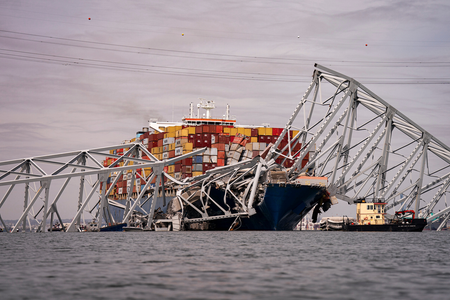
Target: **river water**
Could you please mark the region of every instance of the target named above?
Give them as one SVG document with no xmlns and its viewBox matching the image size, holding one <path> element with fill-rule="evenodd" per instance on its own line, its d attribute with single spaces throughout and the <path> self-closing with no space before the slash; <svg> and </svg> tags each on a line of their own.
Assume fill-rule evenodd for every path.
<svg viewBox="0 0 450 300">
<path fill-rule="evenodd" d="M 239 299 L 450 299 L 450 232 L 395 233 L 389 232 L 372 233 L 303 231 L 285 232 L 187 232 L 47 233 L 0 233 L 0 299 Z"/>
</svg>

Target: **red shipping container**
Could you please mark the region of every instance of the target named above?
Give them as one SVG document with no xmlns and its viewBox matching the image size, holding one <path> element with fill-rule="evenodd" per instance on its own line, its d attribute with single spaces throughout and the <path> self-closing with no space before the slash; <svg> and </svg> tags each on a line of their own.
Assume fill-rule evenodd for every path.
<svg viewBox="0 0 450 300">
<path fill-rule="evenodd" d="M 229 144 L 230 140 L 230 136 L 226 135 L 219 135 L 219 143 L 224 144 Z"/>
<path fill-rule="evenodd" d="M 190 173 L 182 173 L 182 179 L 189 178 L 187 177 L 192 177 L 192 174 Z"/>
<path fill-rule="evenodd" d="M 266 136 L 261 135 L 259 136 L 258 137 L 258 142 L 262 143 L 266 143 Z"/>
<path fill-rule="evenodd" d="M 163 145 L 163 140 L 161 139 L 160 138 L 157 142 L 157 147 L 162 147 Z"/>
<path fill-rule="evenodd" d="M 204 139 L 203 142 L 203 147 L 206 147 L 211 148 L 211 140 L 209 139 Z"/>
<path fill-rule="evenodd" d="M 202 148 L 204 147 L 203 140 L 199 139 L 195 139 L 193 145 L 194 148 Z"/>
<path fill-rule="evenodd" d="M 189 134 L 191 135 L 188 135 L 188 141 L 189 143 L 193 143 L 196 137 L 195 136 L 197 135 L 193 134 Z"/>
<path fill-rule="evenodd" d="M 209 125 L 202 125 L 202 133 L 209 133 L 210 131 Z"/>
<path fill-rule="evenodd" d="M 215 133 L 216 131 L 216 125 L 209 125 L 209 133 Z"/>
<path fill-rule="evenodd" d="M 223 131 L 223 126 L 221 125 L 217 125 L 216 128 L 215 132 L 218 133 L 222 133 Z"/>
<path fill-rule="evenodd" d="M 181 160 L 181 164 L 186 166 L 190 166 L 192 165 L 192 161 L 193 161 L 192 157 L 188 158 L 184 158 L 186 159 Z"/>
<path fill-rule="evenodd" d="M 161 132 L 163 133 L 158 133 L 157 135 L 157 139 L 160 140 L 164 139 L 164 136 L 165 132 Z"/>
<path fill-rule="evenodd" d="M 234 137 L 232 142 L 236 144 L 240 144 L 242 142 L 243 138 L 241 137 L 236 136 Z"/>
<path fill-rule="evenodd" d="M 217 148 L 219 152 L 220 151 L 225 151 L 225 144 L 221 143 L 215 143 L 217 144 L 213 144 L 211 147 L 213 148 Z"/>
<path fill-rule="evenodd" d="M 192 173 L 192 166 L 181 166 L 181 172 L 184 173 Z"/>
<path fill-rule="evenodd" d="M 175 156 L 175 150 L 171 150 L 173 151 L 169 151 L 169 158 L 174 158 Z"/>
<path fill-rule="evenodd" d="M 225 159 L 222 159 L 218 158 L 217 163 L 218 168 L 220 166 L 224 166 L 225 164 Z"/>
<path fill-rule="evenodd" d="M 209 139 L 210 141 L 211 137 L 211 134 L 209 133 L 203 133 L 202 139 L 203 137 L 204 141 L 205 139 Z"/>
<path fill-rule="evenodd" d="M 175 164 L 175 173 L 177 173 L 181 171 L 181 164 Z"/>
<path fill-rule="evenodd" d="M 258 129 L 254 128 L 252 128 L 251 131 L 251 137 L 257 137 L 258 135 Z"/>
<path fill-rule="evenodd" d="M 302 168 L 305 167 L 308 162 L 308 160 L 307 159 L 303 159 L 302 162 L 301 166 L 302 164 Z"/>
<path fill-rule="evenodd" d="M 283 128 L 273 128 L 272 131 L 272 135 L 275 136 L 279 136 L 283 130 Z"/>
<path fill-rule="evenodd" d="M 225 153 L 227 152 L 223 151 L 218 151 L 217 157 L 219 158 L 217 159 L 225 159 L 226 158 Z"/>
<path fill-rule="evenodd" d="M 200 134 L 204 131 L 202 131 L 202 126 L 200 125 L 201 126 L 196 126 L 195 128 L 195 132 L 196 134 Z"/>
</svg>

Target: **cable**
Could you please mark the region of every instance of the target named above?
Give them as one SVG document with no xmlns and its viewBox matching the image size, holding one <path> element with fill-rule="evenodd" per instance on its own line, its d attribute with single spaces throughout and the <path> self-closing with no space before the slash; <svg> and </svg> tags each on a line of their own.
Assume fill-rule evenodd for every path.
<svg viewBox="0 0 450 300">
<path fill-rule="evenodd" d="M 450 64 L 450 61 L 436 61 L 432 62 L 418 61 L 399 61 L 394 62 L 390 61 L 370 61 L 354 60 L 356 61 L 346 60 L 339 61 L 335 60 L 298 58 L 288 58 L 256 56 L 251 56 L 202 52 L 166 49 L 161 48 L 143 47 L 120 44 L 107 43 L 90 41 L 75 39 L 62 38 L 50 36 L 12 31 L 4 30 L 0 30 L 0 32 L 43 38 L 88 44 L 136 49 L 174 53 L 196 55 L 204 55 L 218 57 L 225 57 L 238 58 L 238 60 L 219 58 L 198 57 L 151 53 L 130 51 L 108 48 L 103 48 L 69 44 L 22 38 L 6 36 L 0 36 L 0 37 L 5 38 L 34 42 L 76 47 L 101 50 L 154 55 L 187 58 L 214 60 L 236 61 L 243 62 L 256 62 L 242 59 L 256 59 L 258 63 L 279 64 L 287 64 L 285 63 L 260 60 L 275 60 L 295 62 L 314 62 L 318 60 L 329 63 L 370 64 L 391 64 L 396 66 L 394 67 L 410 67 L 408 66 L 397 66 L 400 64 L 412 64 L 416 67 L 449 67 L 441 64 Z M 385 68 L 390 66 L 381 66 Z"/>
</svg>

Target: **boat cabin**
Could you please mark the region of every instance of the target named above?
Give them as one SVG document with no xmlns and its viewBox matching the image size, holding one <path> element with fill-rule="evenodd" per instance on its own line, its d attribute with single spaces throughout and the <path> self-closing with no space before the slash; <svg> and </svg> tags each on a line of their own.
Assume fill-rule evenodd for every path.
<svg viewBox="0 0 450 300">
<path fill-rule="evenodd" d="M 360 225 L 364 225 L 385 224 L 385 207 L 386 203 L 366 203 L 364 200 L 357 204 L 357 221 Z"/>
</svg>

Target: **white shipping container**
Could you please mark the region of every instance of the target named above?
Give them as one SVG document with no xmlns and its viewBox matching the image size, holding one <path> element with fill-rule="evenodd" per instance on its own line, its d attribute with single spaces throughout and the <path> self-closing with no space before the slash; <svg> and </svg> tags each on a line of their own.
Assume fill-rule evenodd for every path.
<svg viewBox="0 0 450 300">
<path fill-rule="evenodd" d="M 218 154 L 218 149 L 216 148 L 211 148 L 210 151 L 210 155 L 213 156 L 217 156 Z"/>
<path fill-rule="evenodd" d="M 210 163 L 210 156 L 208 155 L 203 155 L 203 163 Z"/>
<path fill-rule="evenodd" d="M 210 155 L 211 148 L 207 148 L 205 152 L 204 151 L 203 155 Z"/>
<path fill-rule="evenodd" d="M 169 152 L 164 152 L 163 155 L 163 159 L 168 159 L 169 157 Z"/>
<path fill-rule="evenodd" d="M 163 145 L 167 145 L 175 143 L 175 138 L 171 137 L 167 138 L 164 138 L 163 141 Z"/>
<path fill-rule="evenodd" d="M 232 145 L 231 143 L 230 150 L 231 151 L 236 151 L 239 147 L 239 145 L 234 143 Z"/>
<path fill-rule="evenodd" d="M 239 159 L 241 155 L 241 153 L 236 151 L 233 153 L 232 159 L 233 157 L 233 160 L 239 161 Z"/>
<path fill-rule="evenodd" d="M 225 150 L 226 152 L 230 151 L 230 148 L 229 144 L 225 144 Z"/>
<path fill-rule="evenodd" d="M 252 150 L 254 150 L 259 151 L 260 149 L 260 143 L 252 143 Z"/>
<path fill-rule="evenodd" d="M 119 188 L 118 189 L 118 194 L 122 194 L 123 192 L 123 188 L 121 187 Z"/>
<path fill-rule="evenodd" d="M 178 147 L 176 148 L 175 149 L 175 155 L 178 156 L 183 154 L 183 149 L 182 147 Z"/>
<path fill-rule="evenodd" d="M 211 163 L 217 163 L 217 156 L 210 156 L 210 159 Z"/>
</svg>

